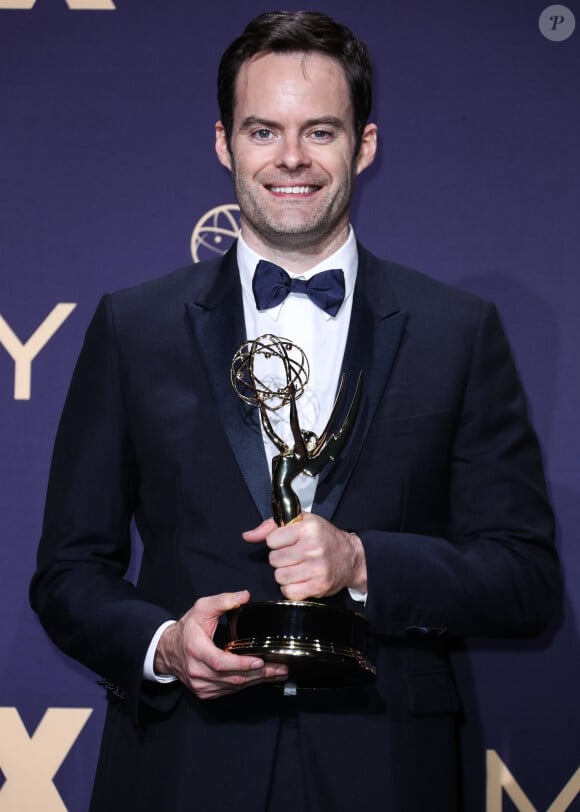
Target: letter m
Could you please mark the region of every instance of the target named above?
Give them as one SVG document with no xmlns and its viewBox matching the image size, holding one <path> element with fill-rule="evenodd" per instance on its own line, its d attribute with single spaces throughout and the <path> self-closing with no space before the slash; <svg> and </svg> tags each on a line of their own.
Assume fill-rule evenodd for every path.
<svg viewBox="0 0 580 812">
<path fill-rule="evenodd" d="M 503 792 L 507 795 L 519 812 L 539 812 L 530 801 L 496 751 L 488 749 L 486 758 L 487 770 L 487 793 L 486 812 L 502 812 L 503 806 Z M 579 767 L 545 812 L 564 812 L 569 809 L 572 802 L 580 793 L 580 767 Z"/>
</svg>

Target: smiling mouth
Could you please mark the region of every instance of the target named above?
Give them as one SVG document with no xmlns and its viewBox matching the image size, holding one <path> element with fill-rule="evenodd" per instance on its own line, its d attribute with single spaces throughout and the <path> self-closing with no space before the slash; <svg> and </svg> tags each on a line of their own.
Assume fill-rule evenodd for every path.
<svg viewBox="0 0 580 812">
<path fill-rule="evenodd" d="M 295 185 L 293 186 L 269 186 L 267 187 L 269 191 L 275 194 L 302 195 L 309 194 L 317 191 L 321 188 L 319 186 L 301 185 Z"/>
</svg>

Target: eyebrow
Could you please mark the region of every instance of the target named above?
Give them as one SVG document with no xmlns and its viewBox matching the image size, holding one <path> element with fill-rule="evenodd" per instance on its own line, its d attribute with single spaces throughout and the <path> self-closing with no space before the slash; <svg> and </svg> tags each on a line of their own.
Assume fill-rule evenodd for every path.
<svg viewBox="0 0 580 812">
<path fill-rule="evenodd" d="M 345 125 L 343 120 L 335 116 L 327 115 L 306 120 L 302 125 L 302 129 L 307 129 L 314 126 L 329 126 L 337 130 L 345 130 Z M 258 126 L 270 129 L 277 129 L 281 126 L 277 122 L 267 119 L 254 116 L 247 116 L 241 123 L 240 130 L 244 131 L 253 127 Z"/>
</svg>

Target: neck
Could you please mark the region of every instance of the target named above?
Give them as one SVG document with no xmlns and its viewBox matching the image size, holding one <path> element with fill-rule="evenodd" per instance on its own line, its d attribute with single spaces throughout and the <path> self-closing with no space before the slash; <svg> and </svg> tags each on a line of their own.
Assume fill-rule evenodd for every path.
<svg viewBox="0 0 580 812">
<path fill-rule="evenodd" d="M 242 223 L 242 236 L 247 245 L 260 256 L 283 267 L 287 272 L 293 275 L 303 274 L 336 252 L 347 241 L 349 234 L 348 221 L 342 229 L 335 233 L 322 243 L 319 239 L 315 244 L 309 245 L 304 243 L 297 246 L 298 236 L 288 235 L 286 244 L 279 240 L 270 241 L 258 236 L 253 230 Z"/>
</svg>

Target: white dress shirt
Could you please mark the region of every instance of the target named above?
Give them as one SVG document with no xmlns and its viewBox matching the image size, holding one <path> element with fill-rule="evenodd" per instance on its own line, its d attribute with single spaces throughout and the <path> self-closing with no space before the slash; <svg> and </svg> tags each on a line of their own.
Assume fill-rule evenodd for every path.
<svg viewBox="0 0 580 812">
<path fill-rule="evenodd" d="M 242 288 L 246 338 L 252 340 L 268 333 L 288 339 L 304 351 L 310 366 L 310 377 L 304 393 L 297 401 L 300 428 L 320 435 L 330 417 L 336 394 L 350 321 L 353 292 L 356 278 L 358 255 L 354 233 L 351 227 L 347 240 L 334 254 L 296 278 L 308 280 L 317 273 L 335 268 L 342 268 L 345 278 L 345 298 L 336 316 L 332 317 L 312 302 L 306 294 L 290 293 L 282 303 L 263 311 L 257 311 L 252 288 L 252 279 L 258 262 L 263 259 L 248 246 L 240 235 L 237 245 L 237 258 Z M 299 499 L 303 510 L 311 511 L 318 479 L 301 474 L 293 481 L 292 488 Z M 284 442 L 293 445 L 289 422 L 289 405 L 268 415 L 274 431 Z M 271 460 L 278 452 L 268 436 L 262 431 L 267 460 Z M 280 380 L 276 385 L 283 386 L 286 381 Z"/>
</svg>

